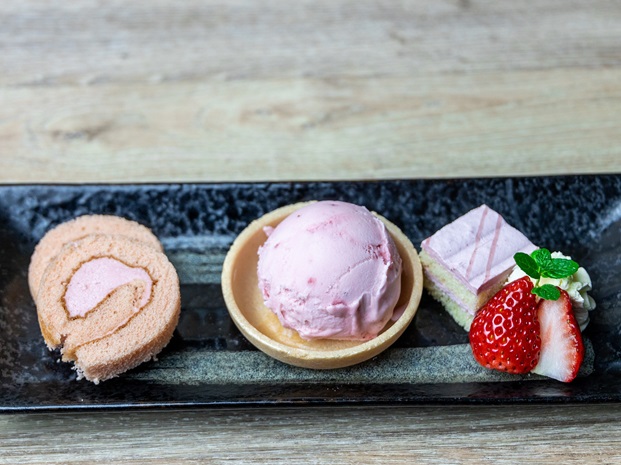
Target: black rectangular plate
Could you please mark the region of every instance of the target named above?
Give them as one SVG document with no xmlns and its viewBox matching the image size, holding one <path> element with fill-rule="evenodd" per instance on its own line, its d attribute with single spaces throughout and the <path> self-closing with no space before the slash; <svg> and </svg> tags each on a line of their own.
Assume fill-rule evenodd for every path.
<svg viewBox="0 0 621 465">
<path fill-rule="evenodd" d="M 120 408 L 374 403 L 409 404 L 564 402 L 619 402 L 621 396 L 621 175 L 595 176 L 317 183 L 136 185 L 36 185 L 0 187 L 0 412 L 18 411 Z M 291 367 L 271 359 L 252 347 L 232 324 L 223 302 L 219 281 L 222 260 L 233 239 L 250 221 L 279 206 L 314 199 L 337 199 L 360 204 L 378 212 L 399 226 L 417 247 L 423 239 L 465 212 L 486 202 L 537 244 L 572 255 L 590 272 L 595 287 L 592 294 L 598 304 L 585 335 L 592 343 L 595 355 L 593 373 L 567 384 L 531 376 L 509 377 L 478 367 L 464 351 L 468 336 L 425 294 L 415 320 L 394 346 L 376 358 L 350 369 L 319 372 Z M 172 262 L 177 267 L 182 285 L 182 314 L 175 336 L 156 361 L 149 362 L 113 380 L 96 385 L 78 380 L 68 364 L 58 362 L 58 354 L 48 352 L 40 335 L 34 305 L 27 289 L 27 269 L 34 246 L 49 228 L 77 216 L 92 213 L 121 215 L 147 225 L 160 237 Z"/>
</svg>

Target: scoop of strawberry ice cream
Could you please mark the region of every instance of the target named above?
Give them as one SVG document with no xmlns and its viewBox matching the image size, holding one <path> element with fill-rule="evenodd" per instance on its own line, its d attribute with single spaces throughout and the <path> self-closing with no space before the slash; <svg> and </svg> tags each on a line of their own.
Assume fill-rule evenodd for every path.
<svg viewBox="0 0 621 465">
<path fill-rule="evenodd" d="M 323 201 L 308 205 L 294 212 L 273 229 L 267 228 L 268 239 L 259 250 L 258 273 L 259 284 L 266 306 L 275 313 L 284 327 L 295 329 L 303 339 L 338 339 L 367 340 L 376 337 L 392 316 L 400 294 L 402 262 L 394 242 L 382 222 L 363 207 L 339 201 Z"/>
</svg>

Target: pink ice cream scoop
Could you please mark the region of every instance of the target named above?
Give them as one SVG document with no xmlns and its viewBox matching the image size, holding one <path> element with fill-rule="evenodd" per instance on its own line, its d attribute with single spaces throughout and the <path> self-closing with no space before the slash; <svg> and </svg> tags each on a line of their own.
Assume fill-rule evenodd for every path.
<svg viewBox="0 0 621 465">
<path fill-rule="evenodd" d="M 363 207 L 339 201 L 321 201 L 306 206 L 291 214 L 274 229 L 265 230 L 269 237 L 259 250 L 258 273 L 259 286 L 266 304 L 277 316 L 284 327 L 295 329 L 303 339 L 336 339 L 367 340 L 376 337 L 392 316 L 400 294 L 402 262 L 394 242 L 382 222 Z"/>
</svg>

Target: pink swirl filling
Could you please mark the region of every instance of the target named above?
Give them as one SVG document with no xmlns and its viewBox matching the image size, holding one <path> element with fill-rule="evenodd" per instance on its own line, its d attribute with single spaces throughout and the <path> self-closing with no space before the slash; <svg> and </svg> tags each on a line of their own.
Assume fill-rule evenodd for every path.
<svg viewBox="0 0 621 465">
<path fill-rule="evenodd" d="M 115 259 L 104 257 L 94 259 L 81 265 L 69 282 L 65 295 L 65 304 L 70 317 L 84 317 L 87 313 L 95 308 L 112 292 L 118 287 L 136 280 L 144 281 L 145 287 L 140 303 L 140 308 L 144 307 L 150 299 L 153 281 L 145 269 L 131 267 Z"/>
</svg>

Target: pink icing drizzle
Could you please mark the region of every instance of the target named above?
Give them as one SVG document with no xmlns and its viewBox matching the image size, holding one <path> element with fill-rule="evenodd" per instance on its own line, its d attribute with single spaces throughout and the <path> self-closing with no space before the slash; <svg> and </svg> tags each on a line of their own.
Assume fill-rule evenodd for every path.
<svg viewBox="0 0 621 465">
<path fill-rule="evenodd" d="M 488 280 L 490 275 L 491 269 L 494 263 L 494 256 L 497 249 L 498 242 L 503 223 L 503 219 L 499 214 L 498 216 L 496 226 L 486 266 L 485 278 L 483 279 Z"/>
<path fill-rule="evenodd" d="M 150 299 L 153 281 L 145 269 L 130 267 L 115 259 L 103 257 L 91 260 L 81 265 L 69 282 L 65 295 L 65 304 L 70 317 L 83 317 L 100 303 L 115 289 L 134 280 L 143 280 L 146 285 L 140 303 L 140 308 L 147 304 Z"/>
<path fill-rule="evenodd" d="M 471 273 L 479 247 L 480 242 L 486 217 L 489 210 L 485 209 L 482 214 L 477 231 L 475 239 L 475 244 L 469 263 L 468 268 L 465 275 L 467 279 L 470 278 Z M 489 260 L 488 265 L 489 267 Z"/>
</svg>

